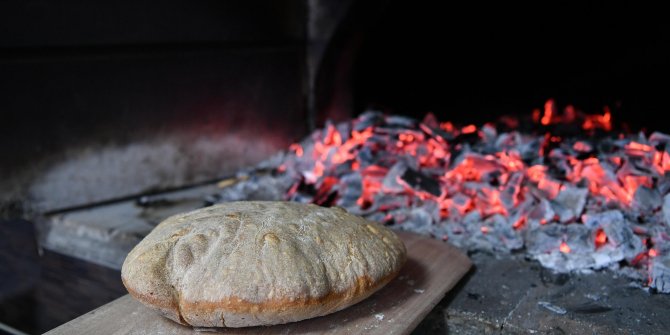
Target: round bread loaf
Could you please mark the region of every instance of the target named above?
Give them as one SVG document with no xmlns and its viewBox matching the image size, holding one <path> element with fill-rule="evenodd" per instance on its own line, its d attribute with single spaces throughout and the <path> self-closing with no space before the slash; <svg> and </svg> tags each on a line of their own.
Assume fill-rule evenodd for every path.
<svg viewBox="0 0 670 335">
<path fill-rule="evenodd" d="M 232 202 L 173 216 L 162 222 L 128 254 L 122 268 L 123 283 L 131 295 L 146 305 L 159 311 L 165 316 L 181 324 L 202 327 L 238 327 L 281 324 L 329 314 L 352 305 L 366 298 L 389 282 L 399 271 L 406 258 L 406 250 L 401 240 L 389 229 L 351 214 L 340 208 L 327 208 L 290 202 Z"/>
</svg>

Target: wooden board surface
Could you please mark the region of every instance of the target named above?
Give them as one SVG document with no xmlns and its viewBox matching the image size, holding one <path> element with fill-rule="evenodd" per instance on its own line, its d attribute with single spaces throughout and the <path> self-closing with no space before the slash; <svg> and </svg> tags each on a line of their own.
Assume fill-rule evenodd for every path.
<svg viewBox="0 0 670 335">
<path fill-rule="evenodd" d="M 411 332 L 425 316 L 467 272 L 471 265 L 470 260 L 455 248 L 441 241 L 404 232 L 399 232 L 408 250 L 408 260 L 398 276 L 381 290 L 362 302 L 336 313 L 321 317 L 284 325 L 238 329 L 231 328 L 214 330 L 224 334 L 404 334 Z M 182 326 L 160 316 L 127 295 L 48 332 L 53 335 L 58 334 L 194 334 L 193 328 Z"/>
</svg>

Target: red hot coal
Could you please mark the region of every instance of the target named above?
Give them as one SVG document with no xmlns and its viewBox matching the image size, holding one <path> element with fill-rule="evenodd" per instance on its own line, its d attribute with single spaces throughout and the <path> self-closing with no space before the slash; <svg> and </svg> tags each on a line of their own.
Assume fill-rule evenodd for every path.
<svg viewBox="0 0 670 335">
<path fill-rule="evenodd" d="M 587 271 L 609 268 L 631 277 L 644 288 L 670 293 L 670 168 L 670 136 L 656 132 L 651 134 L 620 132 L 613 127 L 611 112 L 606 107 L 602 114 L 585 114 L 569 106 L 560 112 L 552 100 L 526 118 L 504 117 L 492 124 L 458 126 L 449 122 L 440 122 L 430 113 L 421 121 L 369 111 L 350 121 L 337 124 L 329 123 L 265 164 L 279 172 L 263 180 L 252 178 L 223 193 L 218 200 L 225 201 L 245 197 L 259 187 L 274 188 L 288 200 L 342 207 L 351 212 L 402 230 L 408 230 L 446 240 L 464 249 L 503 252 L 524 252 L 546 267 L 560 272 Z M 229 192 L 247 193 L 244 197 Z"/>
</svg>

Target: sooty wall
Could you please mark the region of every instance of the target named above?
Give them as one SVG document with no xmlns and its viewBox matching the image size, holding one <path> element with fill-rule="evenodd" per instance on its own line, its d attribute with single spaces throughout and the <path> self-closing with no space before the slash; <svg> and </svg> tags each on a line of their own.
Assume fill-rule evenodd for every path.
<svg viewBox="0 0 670 335">
<path fill-rule="evenodd" d="M 6 216 L 18 216 L 25 208 L 46 211 L 150 190 L 183 185 L 221 176 L 257 162 L 306 134 L 304 99 L 305 19 L 305 1 L 212 1 L 196 2 L 169 0 L 158 3 L 149 1 L 43 1 L 29 0 L 0 2 L 0 166 L 1 212 Z"/>
</svg>

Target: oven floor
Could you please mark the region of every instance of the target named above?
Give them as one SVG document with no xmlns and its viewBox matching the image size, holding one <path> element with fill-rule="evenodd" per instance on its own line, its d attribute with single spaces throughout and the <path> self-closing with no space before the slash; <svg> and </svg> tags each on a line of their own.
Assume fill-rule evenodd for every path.
<svg viewBox="0 0 670 335">
<path fill-rule="evenodd" d="M 670 294 L 651 294 L 630 284 L 630 279 L 617 276 L 609 270 L 587 274 L 556 274 L 543 268 L 536 262 L 513 256 L 497 259 L 492 254 L 478 253 L 469 256 L 475 265 L 469 275 L 441 301 L 417 329 L 417 333 L 460 334 L 526 334 L 535 332 L 549 334 L 657 334 L 666 333 L 670 323 L 666 313 L 670 308 Z"/>
</svg>

